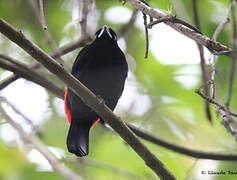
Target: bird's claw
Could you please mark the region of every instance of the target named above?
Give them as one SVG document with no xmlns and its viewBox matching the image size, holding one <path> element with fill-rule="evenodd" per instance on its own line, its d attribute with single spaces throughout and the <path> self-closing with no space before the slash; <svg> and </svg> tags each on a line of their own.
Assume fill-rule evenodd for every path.
<svg viewBox="0 0 237 180">
<path fill-rule="evenodd" d="M 97 95 L 96 97 L 99 102 L 99 104 L 105 104 L 105 102 L 101 95 Z"/>
</svg>

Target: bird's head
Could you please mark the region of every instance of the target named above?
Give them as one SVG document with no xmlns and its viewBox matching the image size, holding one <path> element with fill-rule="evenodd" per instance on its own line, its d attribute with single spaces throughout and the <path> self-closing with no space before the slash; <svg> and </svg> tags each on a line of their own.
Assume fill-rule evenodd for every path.
<svg viewBox="0 0 237 180">
<path fill-rule="evenodd" d="M 115 32 L 110 28 L 108 28 L 105 24 L 103 27 L 98 30 L 95 34 L 96 35 L 96 39 L 111 39 L 116 41 L 117 40 L 117 36 Z"/>
</svg>

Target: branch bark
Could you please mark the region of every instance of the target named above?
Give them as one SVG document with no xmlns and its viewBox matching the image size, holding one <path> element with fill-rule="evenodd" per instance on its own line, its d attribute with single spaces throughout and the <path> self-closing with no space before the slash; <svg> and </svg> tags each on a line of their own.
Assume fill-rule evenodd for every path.
<svg viewBox="0 0 237 180">
<path fill-rule="evenodd" d="M 192 29 L 185 26 L 183 24 L 172 22 L 172 20 L 170 21 L 165 21 L 164 23 L 177 31 L 190 38 L 197 42 L 199 44 L 204 46 L 208 48 L 211 52 L 212 53 L 216 55 L 225 55 L 231 57 L 235 57 L 237 56 L 237 52 L 234 51 L 230 48 L 218 42 L 217 42 L 210 38 L 202 34 L 197 32 Z M 132 6 L 146 14 L 154 18 L 158 19 L 163 18 L 168 16 L 168 15 L 160 11 L 154 9 L 148 6 L 141 1 L 137 0 L 127 0 Z M 184 22 L 187 24 L 189 23 Z"/>
<path fill-rule="evenodd" d="M 86 88 L 86 87 L 70 74 L 65 71 L 54 59 L 45 53 L 39 48 L 26 38 L 21 31 L 18 31 L 5 22 L 4 20 L 0 19 L 0 32 L 23 49 L 34 58 L 39 62 L 43 64 L 48 70 L 54 74 L 60 79 L 80 97 L 84 103 L 94 110 L 99 115 L 128 143 L 137 154 L 143 159 L 147 166 L 153 170 L 161 179 L 166 180 L 175 180 L 174 175 L 169 172 L 165 166 L 154 154 L 150 152 L 147 148 L 126 125 L 123 121 L 119 118 L 104 104 L 99 101 L 93 93 Z"/>
<path fill-rule="evenodd" d="M 58 97 L 63 98 L 63 89 L 52 82 L 45 78 L 37 72 L 34 71 L 26 66 L 25 64 L 18 62 L 14 59 L 10 57 L 0 54 L 0 67 L 15 73 L 18 77 L 22 77 L 26 79 L 36 83 L 49 90 L 58 96 Z"/>
<path fill-rule="evenodd" d="M 56 59 L 57 58 L 62 56 L 76 49 L 77 48 L 84 46 L 88 40 L 89 41 L 92 38 L 88 36 L 86 37 L 82 37 L 77 40 L 73 42 L 71 42 L 59 48 L 49 55 L 51 56 L 51 57 Z M 19 78 L 17 75 L 13 75 L 9 77 L 4 81 L 0 84 L 0 91 L 12 83 Z M 37 69 L 41 67 L 41 64 L 37 62 L 35 62 L 31 64 L 30 68 L 35 69 Z"/>
<path fill-rule="evenodd" d="M 232 96 L 233 94 L 233 87 L 236 71 L 236 58 L 232 58 L 231 64 L 231 68 L 229 76 L 228 94 L 227 99 L 225 104 L 228 110 L 230 108 Z M 232 0 L 231 7 L 231 13 L 232 29 L 232 46 L 233 50 L 236 50 L 237 48 L 237 34 L 236 19 L 235 12 L 236 2 L 237 4 L 236 0 Z"/>
<path fill-rule="evenodd" d="M 237 155 L 235 154 L 224 154 L 207 152 L 186 148 L 167 141 L 155 136 L 128 123 L 126 123 L 127 125 L 135 134 L 143 139 L 155 144 L 163 147 L 178 153 L 189 156 L 194 158 L 207 159 L 219 160 L 236 161 L 237 159 Z M 217 106 L 220 110 L 224 111 L 228 110 L 223 106 L 221 105 L 213 99 L 207 97 L 198 91 L 198 94 L 202 97 L 207 100 L 211 103 Z M 54 90 L 50 92 L 55 94 L 62 94 L 58 97 L 62 99 L 63 99 L 63 89 L 61 88 L 59 93 L 58 92 Z M 35 78 L 31 77 L 27 79 L 33 82 L 42 86 L 43 85 L 38 83 L 40 82 L 35 81 Z M 44 82 L 49 83 L 45 86 L 42 87 L 44 87 L 49 90 L 48 86 L 49 87 L 52 86 L 52 82 Z M 232 116 L 237 117 L 237 114 L 230 112 L 228 113 Z M 35 74 L 34 73 L 30 73 L 26 75 L 29 76 L 35 76 Z M 41 78 L 44 79 L 44 78 L 45 77 Z"/>
<path fill-rule="evenodd" d="M 198 44 L 197 45 L 199 50 L 199 54 L 201 62 L 200 64 L 202 76 L 203 85 L 204 87 L 204 91 L 206 95 L 209 95 L 209 91 L 208 84 L 209 79 L 208 75 L 209 73 L 207 72 L 205 59 L 204 54 L 204 49 L 202 45 Z M 197 0 L 192 0 L 193 13 L 195 26 L 201 31 L 200 19 L 199 18 L 198 4 Z M 209 101 L 205 100 L 205 104 L 204 105 L 206 116 L 210 123 L 212 123 L 212 119 Z"/>
</svg>

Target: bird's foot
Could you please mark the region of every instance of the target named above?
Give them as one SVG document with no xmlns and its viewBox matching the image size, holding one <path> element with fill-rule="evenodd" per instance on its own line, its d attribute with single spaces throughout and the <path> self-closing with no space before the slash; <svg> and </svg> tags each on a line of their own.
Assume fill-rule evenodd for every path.
<svg viewBox="0 0 237 180">
<path fill-rule="evenodd" d="M 101 95 L 97 95 L 96 97 L 99 102 L 99 104 L 105 104 L 105 102 Z"/>
</svg>

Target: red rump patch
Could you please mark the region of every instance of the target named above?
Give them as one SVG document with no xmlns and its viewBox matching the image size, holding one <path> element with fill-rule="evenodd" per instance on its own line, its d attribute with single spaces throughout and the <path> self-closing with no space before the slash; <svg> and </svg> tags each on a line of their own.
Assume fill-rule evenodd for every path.
<svg viewBox="0 0 237 180">
<path fill-rule="evenodd" d="M 68 88 L 65 88 L 64 97 L 64 109 L 66 116 L 66 118 L 69 124 L 71 124 L 72 120 L 72 117 L 71 112 L 68 106 L 67 102 L 68 92 Z M 100 118 L 97 118 L 93 123 L 90 128 L 93 128 L 95 124 L 99 122 L 100 120 Z"/>
<path fill-rule="evenodd" d="M 65 88 L 64 99 L 64 109 L 68 123 L 71 124 L 72 120 L 71 113 L 69 108 L 67 104 L 68 90 L 68 88 Z"/>
<path fill-rule="evenodd" d="M 93 128 L 94 127 L 96 123 L 100 122 L 100 118 L 97 118 L 93 123 L 90 128 Z"/>
</svg>

